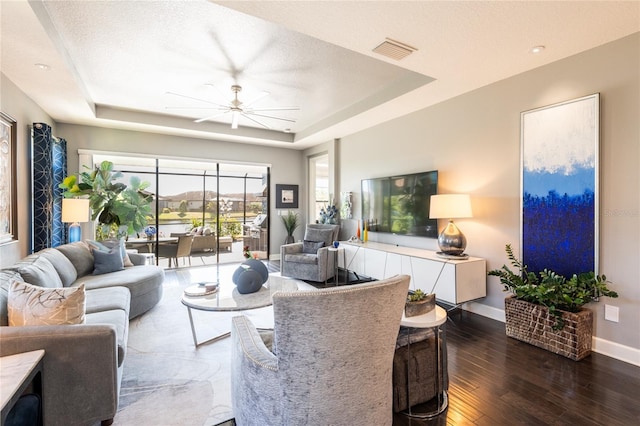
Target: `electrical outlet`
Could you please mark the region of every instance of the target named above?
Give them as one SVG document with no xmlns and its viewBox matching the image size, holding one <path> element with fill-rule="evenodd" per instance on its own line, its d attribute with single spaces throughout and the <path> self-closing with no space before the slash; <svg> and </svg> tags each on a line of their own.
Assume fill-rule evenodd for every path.
<svg viewBox="0 0 640 426">
<path fill-rule="evenodd" d="M 614 306 L 605 304 L 605 320 L 611 321 L 616 323 L 619 322 L 619 307 Z"/>
</svg>

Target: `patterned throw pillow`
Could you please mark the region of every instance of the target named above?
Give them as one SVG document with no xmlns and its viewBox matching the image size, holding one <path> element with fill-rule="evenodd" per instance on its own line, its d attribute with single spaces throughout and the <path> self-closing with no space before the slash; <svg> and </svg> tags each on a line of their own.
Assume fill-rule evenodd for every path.
<svg viewBox="0 0 640 426">
<path fill-rule="evenodd" d="M 10 285 L 8 297 L 8 317 L 10 326 L 49 325 L 83 324 L 85 320 L 85 288 L 83 284 L 78 287 L 56 288 L 45 288 L 22 282 L 16 281 Z"/>
</svg>

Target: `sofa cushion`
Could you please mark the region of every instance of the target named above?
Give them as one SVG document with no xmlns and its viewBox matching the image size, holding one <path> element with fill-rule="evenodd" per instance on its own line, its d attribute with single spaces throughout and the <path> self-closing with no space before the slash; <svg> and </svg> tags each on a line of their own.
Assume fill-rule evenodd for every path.
<svg viewBox="0 0 640 426">
<path fill-rule="evenodd" d="M 8 299 L 9 288 L 12 283 L 16 281 L 23 281 L 23 280 L 19 273 L 15 271 L 6 269 L 7 270 L 0 270 L 0 326 L 8 326 L 8 311 L 7 307 Z"/>
<path fill-rule="evenodd" d="M 161 267 L 153 265 L 147 265 L 145 266 L 136 266 L 124 269 L 124 270 L 102 275 L 89 275 L 79 278 L 73 285 L 78 285 L 84 283 L 88 291 L 89 290 L 108 287 L 121 286 L 127 287 L 131 292 L 130 318 L 137 316 L 154 306 L 160 299 L 162 295 L 162 284 L 164 280 L 164 271 Z"/>
<path fill-rule="evenodd" d="M 106 324 L 114 326 L 116 331 L 118 364 L 119 368 L 122 364 L 126 354 L 126 347 L 128 336 L 128 329 L 129 319 L 125 312 L 120 309 L 116 309 L 112 310 L 104 311 L 88 314 L 86 316 L 86 324 Z"/>
<path fill-rule="evenodd" d="M 69 259 L 58 250 L 52 248 L 48 248 L 39 252 L 40 255 L 50 261 L 58 274 L 64 287 L 69 287 L 77 278 L 77 272 L 74 266 Z"/>
<path fill-rule="evenodd" d="M 93 256 L 89 247 L 85 242 L 80 241 L 77 242 L 66 244 L 56 247 L 56 249 L 63 253 L 72 263 L 76 269 L 78 278 L 92 273 L 94 268 L 94 261 Z"/>
<path fill-rule="evenodd" d="M 126 312 L 128 317 L 130 302 L 130 291 L 125 287 L 108 287 L 91 290 L 86 290 L 86 314 L 88 314 L 110 310 L 120 309 Z"/>
<path fill-rule="evenodd" d="M 85 320 L 85 286 L 66 288 L 47 288 L 16 281 L 9 286 L 8 303 L 9 326 L 82 324 Z"/>
<path fill-rule="evenodd" d="M 309 254 L 313 254 L 315 255 L 319 249 L 325 245 L 324 241 L 312 241 L 304 240 L 303 243 L 303 247 L 302 252 L 305 253 Z"/>
<path fill-rule="evenodd" d="M 124 269 L 123 259 L 119 247 L 116 247 L 107 252 L 100 250 L 93 249 L 94 263 L 94 268 L 93 275 L 100 275 L 109 273 L 119 271 Z"/>
<path fill-rule="evenodd" d="M 318 264 L 318 256 L 314 254 L 313 255 L 304 253 L 306 254 L 289 254 L 285 255 L 285 261 L 290 262 L 308 264 Z"/>
<path fill-rule="evenodd" d="M 47 288 L 59 288 L 64 286 L 56 270 L 50 261 L 38 253 L 34 253 L 22 259 L 14 264 L 11 268 L 19 273 L 25 282 L 34 285 Z"/>
</svg>

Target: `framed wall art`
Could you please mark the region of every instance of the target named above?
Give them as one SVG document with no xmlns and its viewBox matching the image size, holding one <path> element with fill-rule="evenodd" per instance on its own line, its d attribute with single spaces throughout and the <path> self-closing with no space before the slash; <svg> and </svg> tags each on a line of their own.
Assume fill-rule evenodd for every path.
<svg viewBox="0 0 640 426">
<path fill-rule="evenodd" d="M 17 134 L 16 121 L 7 114 L 0 112 L 0 244 L 12 241 L 17 239 L 17 227 L 16 160 L 16 142 Z"/>
<path fill-rule="evenodd" d="M 292 185 L 276 184 L 276 208 L 298 208 L 298 185 Z"/>
<path fill-rule="evenodd" d="M 592 271 L 598 273 L 598 211 L 599 197 L 598 192 L 599 170 L 599 93 L 588 96 L 524 112 L 521 116 L 521 254 L 523 263 L 527 265 L 530 272 L 537 272 L 546 268 L 569 277 L 576 273 Z"/>
</svg>

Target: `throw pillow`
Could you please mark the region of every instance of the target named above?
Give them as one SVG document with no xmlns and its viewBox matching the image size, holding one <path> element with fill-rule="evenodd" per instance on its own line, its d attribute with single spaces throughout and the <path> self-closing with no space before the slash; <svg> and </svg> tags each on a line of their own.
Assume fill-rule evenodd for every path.
<svg viewBox="0 0 640 426">
<path fill-rule="evenodd" d="M 116 247 L 118 247 L 122 255 L 124 267 L 133 266 L 133 264 L 130 259 L 126 250 L 124 239 L 108 239 L 101 241 L 87 240 L 86 242 L 92 249 L 96 249 L 105 252 L 107 252 Z"/>
<path fill-rule="evenodd" d="M 20 274 L 25 282 L 42 287 L 53 288 L 63 287 L 63 284 L 55 268 L 50 261 L 38 253 L 34 253 L 18 261 L 11 268 Z"/>
<path fill-rule="evenodd" d="M 8 316 L 10 326 L 47 325 L 80 324 L 85 323 L 85 288 L 83 284 L 78 287 L 56 288 L 45 288 L 17 281 L 10 285 L 8 299 Z"/>
<path fill-rule="evenodd" d="M 8 326 L 8 299 L 9 289 L 13 282 L 18 281 L 22 282 L 23 280 L 19 273 L 9 270 L 0 270 L 0 326 Z"/>
<path fill-rule="evenodd" d="M 304 240 L 303 243 L 303 253 L 312 254 L 317 254 L 317 252 L 320 248 L 324 246 L 324 241 L 312 241 Z"/>
<path fill-rule="evenodd" d="M 100 250 L 93 249 L 94 261 L 94 268 L 93 275 L 98 275 L 123 270 L 124 268 L 123 259 L 119 248 L 117 247 L 107 252 Z"/>
<path fill-rule="evenodd" d="M 333 229 L 327 228 L 317 228 L 307 227 L 304 238 L 305 240 L 316 241 L 324 241 L 328 247 L 328 245 L 332 244 L 333 240 Z"/>
<path fill-rule="evenodd" d="M 82 277 L 91 273 L 93 270 L 94 259 L 91 253 L 91 248 L 87 245 L 85 241 L 80 241 L 72 243 L 66 244 L 56 247 L 56 249 L 63 253 L 71 262 L 74 266 L 77 272 L 77 277 Z"/>
</svg>

